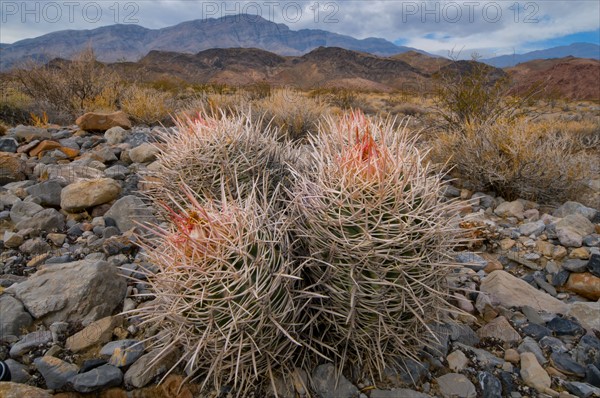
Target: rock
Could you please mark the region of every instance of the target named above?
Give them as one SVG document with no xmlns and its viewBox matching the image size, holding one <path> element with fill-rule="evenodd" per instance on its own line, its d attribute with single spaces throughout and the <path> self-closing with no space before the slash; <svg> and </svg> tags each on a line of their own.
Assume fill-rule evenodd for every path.
<svg viewBox="0 0 600 398">
<path fill-rule="evenodd" d="M 566 247 L 578 247 L 582 246 L 582 239 L 583 239 L 582 235 L 570 228 L 561 228 L 556 230 L 557 236 L 561 244 Z"/>
<path fill-rule="evenodd" d="M 425 363 L 418 362 L 410 358 L 400 358 L 397 365 L 392 368 L 389 367 L 384 369 L 384 372 L 388 381 L 395 385 L 416 385 L 427 378 L 429 376 L 428 365 Z"/>
<path fill-rule="evenodd" d="M 105 175 L 102 171 L 94 168 L 78 164 L 74 164 L 73 163 L 66 165 L 50 165 L 38 164 L 34 169 L 34 174 L 38 175 L 43 179 L 56 179 L 65 183 L 65 185 L 85 179 L 90 179 L 101 178 Z"/>
<path fill-rule="evenodd" d="M 11 209 L 10 214 L 11 221 L 15 224 L 28 219 L 32 217 L 37 213 L 43 210 L 43 207 L 38 204 L 33 202 L 29 202 L 19 201 L 14 204 Z"/>
<path fill-rule="evenodd" d="M 44 140 L 39 143 L 33 148 L 29 151 L 29 156 L 32 157 L 38 157 L 38 155 L 43 155 L 44 152 L 52 150 L 61 147 L 60 143 L 50 140 Z"/>
<path fill-rule="evenodd" d="M 39 199 L 39 204 L 43 206 L 60 206 L 60 203 L 62 187 L 56 180 L 49 180 L 26 188 L 26 192 L 33 197 Z"/>
<path fill-rule="evenodd" d="M 55 246 L 60 247 L 63 245 L 66 239 L 66 234 L 58 233 L 50 233 L 46 235 L 47 239 L 51 241 Z"/>
<path fill-rule="evenodd" d="M 20 221 L 15 227 L 20 230 L 32 229 L 36 231 L 43 231 L 47 232 L 54 231 L 62 231 L 65 227 L 65 216 L 56 210 L 51 208 L 48 208 L 36 213 L 34 217 Z"/>
<path fill-rule="evenodd" d="M 27 366 L 24 365 L 12 359 L 8 359 L 3 362 L 8 366 L 11 376 L 11 381 L 17 383 L 27 383 L 31 379 L 31 375 L 29 374 Z"/>
<path fill-rule="evenodd" d="M 564 385 L 569 392 L 575 395 L 580 398 L 600 397 L 600 389 L 592 386 L 586 383 L 578 382 L 566 382 Z"/>
<path fill-rule="evenodd" d="M 560 371 L 561 373 L 572 376 L 576 376 L 582 378 L 585 376 L 586 371 L 585 367 L 579 364 L 571 358 L 568 354 L 564 353 L 552 353 L 550 357 L 550 361 L 551 365 Z"/>
<path fill-rule="evenodd" d="M 591 364 L 597 367 L 600 367 L 600 340 L 594 336 L 590 335 L 584 335 L 580 340 L 573 353 L 573 357 L 579 364 L 586 365 Z"/>
<path fill-rule="evenodd" d="M 507 308 L 514 307 L 530 306 L 538 311 L 545 311 L 549 313 L 566 313 L 568 309 L 568 305 L 546 293 L 542 292 L 520 279 L 513 276 L 507 272 L 499 270 L 493 272 L 483 279 L 480 289 L 481 291 L 490 295 L 502 305 Z"/>
<path fill-rule="evenodd" d="M 542 338 L 551 334 L 551 331 L 547 328 L 541 325 L 533 323 L 529 323 L 521 326 L 521 330 L 526 336 L 530 336 L 536 340 L 540 340 Z"/>
<path fill-rule="evenodd" d="M 115 387 L 121 385 L 123 378 L 122 372 L 116 367 L 109 365 L 103 365 L 87 372 L 76 375 L 71 380 L 73 387 L 77 392 L 84 393 L 90 393 L 102 389 L 107 389 L 111 387 Z"/>
<path fill-rule="evenodd" d="M 543 221 L 539 220 L 540 221 L 531 222 L 523 224 L 519 227 L 519 231 L 522 235 L 529 236 L 533 235 L 535 236 L 539 236 L 545 229 L 545 224 Z"/>
<path fill-rule="evenodd" d="M 512 349 L 508 349 L 505 351 L 505 355 L 504 357 L 505 361 L 512 363 L 518 363 L 520 360 L 520 356 L 517 350 L 510 348 Z"/>
<path fill-rule="evenodd" d="M 520 220 L 524 219 L 524 206 L 522 202 L 518 201 L 514 201 L 510 202 L 506 201 L 497 206 L 494 210 L 494 214 L 500 217 L 508 218 L 509 217 L 514 217 Z"/>
<path fill-rule="evenodd" d="M 504 360 L 499 358 L 492 354 L 482 349 L 478 349 L 470 346 L 467 346 L 461 343 L 454 343 L 454 346 L 464 352 L 471 352 L 476 356 L 478 361 L 482 367 L 492 367 L 501 366 L 504 364 Z"/>
<path fill-rule="evenodd" d="M 47 386 L 50 389 L 61 389 L 71 378 L 77 374 L 79 370 L 77 366 L 51 356 L 46 355 L 40 358 L 36 358 L 34 362 L 38 370 L 43 376 Z"/>
<path fill-rule="evenodd" d="M 477 378 L 482 390 L 481 398 L 502 398 L 502 385 L 499 379 L 490 373 L 485 371 L 477 373 Z"/>
<path fill-rule="evenodd" d="M 535 270 L 540 270 L 541 266 L 530 260 L 521 253 L 519 252 L 507 252 L 506 255 L 507 258 L 517 263 L 525 266 L 528 268 Z"/>
<path fill-rule="evenodd" d="M 464 375 L 456 373 L 449 373 L 435 379 L 438 385 L 441 395 L 445 398 L 475 398 L 477 394 L 475 386 Z"/>
<path fill-rule="evenodd" d="M 43 238 L 33 238 L 33 239 L 29 239 L 24 242 L 20 247 L 19 245 L 19 250 L 25 253 L 37 255 L 38 254 L 47 253 L 50 249 L 50 247 Z"/>
<path fill-rule="evenodd" d="M 539 240 L 537 241 L 536 242 L 536 251 L 540 252 L 543 256 L 550 258 L 552 258 L 554 250 L 554 246 L 552 243 L 545 241 Z"/>
<path fill-rule="evenodd" d="M 585 330 L 576 322 L 570 319 L 561 317 L 555 317 L 546 324 L 547 328 L 551 330 L 557 337 L 564 336 L 579 336 L 584 334 Z"/>
<path fill-rule="evenodd" d="M 3 238 L 4 246 L 8 248 L 17 248 L 22 244 L 24 240 L 23 236 L 17 233 L 11 232 L 7 230 L 4 234 Z"/>
<path fill-rule="evenodd" d="M 52 394 L 42 389 L 28 385 L 11 382 L 0 382 L 0 396 L 4 398 L 52 398 Z"/>
<path fill-rule="evenodd" d="M 600 369 L 593 365 L 587 365 L 586 370 L 585 378 L 584 381 L 592 386 L 600 388 Z M 11 368 L 11 372 L 12 374 L 12 370 Z"/>
<path fill-rule="evenodd" d="M 38 127 L 18 125 L 13 132 L 14 136 L 20 141 L 30 142 L 36 140 L 51 139 L 51 133 L 46 129 Z"/>
<path fill-rule="evenodd" d="M 10 153 L 4 152 L 0 152 L 0 185 L 23 180 L 26 178 L 25 171 L 26 166 L 25 163 L 18 155 Z"/>
<path fill-rule="evenodd" d="M 128 168 L 121 165 L 114 165 L 114 166 L 107 168 L 104 172 L 105 176 L 117 180 L 124 180 L 129 173 L 129 169 Z"/>
<path fill-rule="evenodd" d="M 563 269 L 564 269 L 570 272 L 578 273 L 585 272 L 587 269 L 587 263 L 589 262 L 579 259 L 569 259 L 565 261 L 564 261 L 562 265 Z"/>
<path fill-rule="evenodd" d="M 129 155 L 132 161 L 136 163 L 146 163 L 151 162 L 155 160 L 157 155 L 160 151 L 160 149 L 154 145 L 149 143 L 144 143 L 134 148 L 129 151 Z"/>
<path fill-rule="evenodd" d="M 10 335 L 20 336 L 23 329 L 28 327 L 32 324 L 33 319 L 29 313 L 25 311 L 23 304 L 12 296 L 3 294 L 4 295 L 0 295 L 0 313 L 2 317 L 0 324 L 0 338 Z"/>
<path fill-rule="evenodd" d="M 104 137 L 109 145 L 116 145 L 124 142 L 128 134 L 128 131 L 119 126 L 115 126 L 105 131 Z"/>
<path fill-rule="evenodd" d="M 111 113 L 88 112 L 76 119 L 76 123 L 81 130 L 96 131 L 105 131 L 117 126 L 126 129 L 131 129 L 131 123 L 127 115 L 121 111 Z"/>
<path fill-rule="evenodd" d="M 600 234 L 596 233 L 585 236 L 583 239 L 583 244 L 589 247 L 600 247 Z"/>
<path fill-rule="evenodd" d="M 129 195 L 118 199 L 103 217 L 114 220 L 120 231 L 125 232 L 133 228 L 140 229 L 138 223 L 147 224 L 157 224 L 158 222 L 154 216 L 151 209 L 137 196 Z"/>
<path fill-rule="evenodd" d="M 155 359 L 161 350 L 157 349 L 144 355 L 137 360 L 127 371 L 124 378 L 125 384 L 138 388 L 144 387 L 157 377 L 163 374 L 173 366 L 178 358 L 177 357 L 177 353 L 174 349 L 162 356 L 157 360 Z"/>
<path fill-rule="evenodd" d="M 49 331 L 37 331 L 28 334 L 24 336 L 16 343 L 11 347 L 10 352 L 10 357 L 17 358 L 25 354 L 35 348 L 46 345 L 48 343 L 52 342 L 52 333 Z"/>
<path fill-rule="evenodd" d="M 119 183 L 112 179 L 108 178 L 102 178 L 98 179 L 72 183 L 63 189 L 61 195 L 61 206 L 64 210 L 72 212 L 81 210 L 109 202 L 117 198 L 121 190 Z"/>
<path fill-rule="evenodd" d="M 543 365 L 547 362 L 543 352 L 538 344 L 535 340 L 530 337 L 525 337 L 522 342 L 519 346 L 517 350 L 520 354 L 527 352 L 534 354 L 538 362 Z"/>
<path fill-rule="evenodd" d="M 543 349 L 548 350 L 552 352 L 563 353 L 568 351 L 566 346 L 560 339 L 550 336 L 545 336 L 540 341 L 540 345 Z"/>
<path fill-rule="evenodd" d="M 600 278 L 589 273 L 585 272 L 586 273 L 572 273 L 569 278 L 565 286 L 566 289 L 589 299 L 595 301 L 600 299 Z"/>
<path fill-rule="evenodd" d="M 580 214 L 570 214 L 560 220 L 556 222 L 555 227 L 557 231 L 562 228 L 571 229 L 581 235 L 584 236 L 594 233 L 595 230 L 594 225 L 590 220 Z"/>
<path fill-rule="evenodd" d="M 109 315 L 124 299 L 126 291 L 126 283 L 124 279 L 116 268 L 103 261 L 82 260 L 63 264 L 53 264 L 41 269 L 24 282 L 13 285 L 5 290 L 21 300 L 29 312 L 37 319 L 42 319 L 48 326 L 56 321 L 79 322 L 86 324 Z"/>
<path fill-rule="evenodd" d="M 504 252 L 509 250 L 513 247 L 515 246 L 516 242 L 515 240 L 508 238 L 507 238 L 500 240 L 498 243 L 501 250 L 502 251 Z"/>
<path fill-rule="evenodd" d="M 317 394 L 322 398 L 353 398 L 359 396 L 359 390 L 342 375 L 341 374 L 337 380 L 337 372 L 333 364 L 327 363 L 316 367 L 312 375 L 313 386 Z"/>
<path fill-rule="evenodd" d="M 66 343 L 66 349 L 75 353 L 82 351 L 96 344 L 104 344 L 110 341 L 114 329 L 122 324 L 123 320 L 122 316 L 109 316 L 93 322 L 80 331 L 67 338 Z"/>
<path fill-rule="evenodd" d="M 576 302 L 571 304 L 569 309 L 567 313 L 568 316 L 576 318 L 577 320 L 585 329 L 590 330 L 594 329 L 600 331 L 600 302 Z"/>
<path fill-rule="evenodd" d="M 105 357 L 110 356 L 108 363 L 111 365 L 119 367 L 126 367 L 133 363 L 144 354 L 144 345 L 136 340 L 119 340 L 117 341 L 112 341 L 103 346 L 100 351 L 100 355 Z"/>
<path fill-rule="evenodd" d="M 17 150 L 18 145 L 17 141 L 13 138 L 6 137 L 2 137 L 1 139 L 0 137 L 0 152 L 15 153 Z"/>
<path fill-rule="evenodd" d="M 430 398 L 430 395 L 418 392 L 413 390 L 400 388 L 401 389 L 387 390 L 379 390 L 377 389 L 371 390 L 370 398 Z"/>
<path fill-rule="evenodd" d="M 505 342 L 510 343 L 521 342 L 521 337 L 517 331 L 515 330 L 504 316 L 499 316 L 479 329 L 477 333 L 480 338 L 497 338 Z"/>
<path fill-rule="evenodd" d="M 583 247 L 579 247 L 579 248 L 572 249 L 568 256 L 571 258 L 585 260 L 589 259 L 590 255 L 590 253 L 587 248 Z"/>
<path fill-rule="evenodd" d="M 468 364 L 469 360 L 462 351 L 456 350 L 447 356 L 448 367 L 455 372 L 459 372 L 463 370 Z"/>
<path fill-rule="evenodd" d="M 571 201 L 567 201 L 553 212 L 553 216 L 560 218 L 563 218 L 569 215 L 575 214 L 579 214 L 585 216 L 589 221 L 593 220 L 596 215 L 597 211 L 593 208 L 587 207 L 577 202 Z"/>
<path fill-rule="evenodd" d="M 550 389 L 551 383 L 551 379 L 547 373 L 538 362 L 534 354 L 529 352 L 525 352 L 520 354 L 521 360 L 521 376 L 525 384 L 537 390 L 538 392 L 543 393 Z"/>
<path fill-rule="evenodd" d="M 568 215 L 556 223 L 554 226 L 557 236 L 562 245 L 568 247 L 579 247 L 582 245 L 583 237 L 594 232 L 594 226 L 587 218 L 578 213 Z"/>
<path fill-rule="evenodd" d="M 593 254 L 589 259 L 587 266 L 588 271 L 593 275 L 597 277 L 600 277 L 600 254 Z"/>
</svg>

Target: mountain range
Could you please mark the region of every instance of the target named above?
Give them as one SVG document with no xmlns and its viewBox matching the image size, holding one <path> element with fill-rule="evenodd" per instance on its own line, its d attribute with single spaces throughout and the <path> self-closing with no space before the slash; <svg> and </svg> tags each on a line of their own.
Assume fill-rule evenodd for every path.
<svg viewBox="0 0 600 398">
<path fill-rule="evenodd" d="M 58 57 L 68 59 L 92 44 L 99 60 L 105 62 L 128 61 L 136 61 L 141 59 L 152 51 L 164 51 L 193 54 L 209 49 L 222 48 L 256 48 L 284 56 L 301 56 L 319 47 L 337 47 L 387 57 L 412 51 L 424 54 L 428 53 L 417 49 L 398 45 L 381 38 L 358 39 L 348 36 L 317 29 L 292 30 L 284 24 L 278 24 L 255 15 L 233 15 L 222 17 L 188 21 L 160 29 L 150 29 L 137 25 L 122 24 L 106 26 L 88 30 L 66 30 L 54 32 L 34 38 L 18 41 L 12 44 L 0 43 L 0 71 L 5 71 L 29 59 L 45 62 Z M 564 46 L 523 54 L 507 55 L 481 60 L 496 67 L 507 67 L 534 59 L 558 58 L 567 56 L 600 59 L 600 46 L 589 43 L 578 43 L 568 46 Z"/>
<path fill-rule="evenodd" d="M 69 30 L 53 32 L 36 38 L 22 40 L 9 45 L 1 46 L 0 70 L 5 70 L 28 58 L 44 61 L 59 57 L 68 59 L 91 44 L 99 60 L 105 62 L 114 62 L 120 60 L 135 61 L 154 50 L 188 53 L 194 53 L 213 48 L 256 48 L 265 50 L 281 55 L 302 55 L 320 46 L 337 47 L 386 56 L 400 53 L 416 49 L 396 45 L 386 40 L 378 38 L 359 39 L 322 30 L 314 29 L 291 30 L 288 26 L 271 22 L 259 16 L 235 15 L 215 19 L 213 18 L 189 21 L 161 29 L 149 29 L 136 25 L 112 25 L 89 30 Z"/>
</svg>

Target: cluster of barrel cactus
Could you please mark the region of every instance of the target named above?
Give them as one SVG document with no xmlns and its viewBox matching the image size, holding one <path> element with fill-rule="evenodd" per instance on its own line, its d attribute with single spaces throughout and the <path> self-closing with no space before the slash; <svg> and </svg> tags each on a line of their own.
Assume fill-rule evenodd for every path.
<svg viewBox="0 0 600 398">
<path fill-rule="evenodd" d="M 158 325 L 155 343 L 164 347 L 179 345 L 183 353 L 181 361 L 189 375 L 218 386 L 234 385 L 238 396 L 244 396 L 255 386 L 295 366 L 311 366 L 311 361 L 328 360 L 335 362 L 340 374 L 348 364 L 356 364 L 374 380 L 380 379 L 399 356 L 416 357 L 418 350 L 436 339 L 428 328 L 450 309 L 446 299 L 446 277 L 453 268 L 452 248 L 461 243 L 461 233 L 449 220 L 455 205 L 442 199 L 442 177 L 429 169 L 409 132 L 390 120 L 370 119 L 355 111 L 322 124 L 318 135 L 311 136 L 304 162 L 299 162 L 301 148 L 277 142 L 275 133 L 256 127 L 262 124 L 242 115 L 179 120 L 177 133 L 161 137 L 166 144 L 153 177 L 155 188 L 147 194 L 163 207 L 168 222 L 155 227 L 153 237 L 144 242 L 146 253 L 159 270 L 146 276 L 155 296 L 151 305 L 141 306 L 137 314 L 150 324 Z"/>
</svg>

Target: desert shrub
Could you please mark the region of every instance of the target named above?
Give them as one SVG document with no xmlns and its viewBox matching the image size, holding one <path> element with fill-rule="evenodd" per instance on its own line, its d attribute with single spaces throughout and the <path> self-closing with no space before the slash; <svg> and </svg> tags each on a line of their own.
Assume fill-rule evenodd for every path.
<svg viewBox="0 0 600 398">
<path fill-rule="evenodd" d="M 171 221 L 168 229 L 156 228 L 156 237 L 146 244 L 147 257 L 158 269 L 157 273 L 147 272 L 147 282 L 157 298 L 148 305 L 133 311 L 133 315 L 139 316 L 145 324 L 158 328 L 158 333 L 153 336 L 152 345 L 165 350 L 175 346 L 182 349 L 178 363 L 183 364 L 190 378 L 201 380 L 203 385 L 210 385 L 218 390 L 225 385 L 235 388 L 235 396 L 246 397 L 279 371 L 290 371 L 299 357 L 296 353 L 300 347 L 299 336 L 308 323 L 299 298 L 299 271 L 291 257 L 283 213 L 272 213 L 273 204 L 258 190 L 253 188 L 243 200 L 202 202 L 196 199 L 191 190 L 182 187 L 179 192 L 188 194 L 185 204 L 175 203 L 175 210 L 167 208 Z"/>
<path fill-rule="evenodd" d="M 446 278 L 453 268 L 451 248 L 461 240 L 461 234 L 449 221 L 448 214 L 456 210 L 453 203 L 443 201 L 441 177 L 431 172 L 407 131 L 394 129 L 394 120 L 368 119 L 358 112 L 336 120 L 330 119 L 321 134 L 312 138 L 313 151 L 310 164 L 315 166 L 309 173 L 300 173 L 294 192 L 294 201 L 298 222 L 298 235 L 306 240 L 309 254 L 305 266 L 309 282 L 322 299 L 314 301 L 311 307 L 319 328 L 315 334 L 321 337 L 325 352 L 338 360 L 338 371 L 351 364 L 370 374 L 372 380 L 384 377 L 384 367 L 395 365 L 399 356 L 416 358 L 418 350 L 436 340 L 426 325 L 436 322 L 449 306 L 446 300 Z"/>
<path fill-rule="evenodd" d="M 138 123 L 142 123 L 147 125 L 151 125 L 168 122 L 175 110 L 174 106 L 175 102 L 172 95 L 168 92 L 149 87 L 145 87 L 138 85 L 132 85 L 123 92 L 121 102 L 121 109 L 130 116 Z"/>
<path fill-rule="evenodd" d="M 399 104 L 395 106 L 391 109 L 390 113 L 395 114 L 400 114 L 408 116 L 419 116 L 427 112 L 425 109 L 418 105 L 414 104 L 405 103 L 403 104 Z"/>
<path fill-rule="evenodd" d="M 436 85 L 434 97 L 435 109 L 445 122 L 448 128 L 455 129 L 461 129 L 468 124 L 490 124 L 499 119 L 514 119 L 524 114 L 526 107 L 524 106 L 539 90 L 538 85 L 518 96 L 511 95 L 510 82 L 509 76 L 500 69 L 478 62 L 474 59 L 470 61 L 456 61 L 446 66 L 434 75 Z"/>
<path fill-rule="evenodd" d="M 466 124 L 461 131 L 454 130 L 440 133 L 435 141 L 432 156 L 437 162 L 446 164 L 451 167 L 457 175 L 468 181 L 478 190 L 492 190 L 508 200 L 523 198 L 543 202 L 560 202 L 573 196 L 592 160 L 578 149 L 572 136 L 563 134 L 553 129 L 545 129 L 534 123 L 525 119 L 519 119 L 514 121 L 498 120 L 494 124 L 478 125 Z"/>
<path fill-rule="evenodd" d="M 38 110 L 42 110 L 68 120 L 96 107 L 96 101 L 100 100 L 102 107 L 116 108 L 116 96 L 108 93 L 119 91 L 120 83 L 118 77 L 103 64 L 97 61 L 93 50 L 89 48 L 78 55 L 72 60 L 66 60 L 56 59 L 44 65 L 29 62 L 13 72 L 13 76 L 21 91 L 35 101 L 35 106 Z M 110 97 L 114 103 L 108 105 L 107 101 Z"/>
<path fill-rule="evenodd" d="M 252 104 L 254 118 L 261 118 L 265 123 L 265 128 L 269 124 L 278 130 L 278 138 L 281 140 L 290 140 L 294 141 L 301 140 L 309 133 L 316 133 L 319 122 L 326 113 L 327 109 L 323 103 L 317 100 L 309 98 L 294 90 L 288 89 L 281 89 L 275 91 L 269 96 L 257 101 Z"/>
</svg>

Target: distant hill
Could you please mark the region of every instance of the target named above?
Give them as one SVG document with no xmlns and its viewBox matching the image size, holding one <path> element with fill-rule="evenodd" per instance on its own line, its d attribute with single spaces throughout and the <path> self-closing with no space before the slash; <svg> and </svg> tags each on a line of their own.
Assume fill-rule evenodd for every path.
<svg viewBox="0 0 600 398">
<path fill-rule="evenodd" d="M 304 89 L 340 87 L 364 90 L 388 91 L 402 87 L 405 82 L 428 78 L 428 74 L 400 60 L 334 47 L 321 47 L 301 56 L 282 56 L 259 49 L 236 48 L 207 50 L 194 54 L 153 51 L 136 63 L 121 62 L 110 64 L 110 67 L 128 78 L 144 79 L 150 81 L 169 78 L 195 83 L 222 83 L 232 85 L 245 85 L 263 82 L 279 86 L 289 85 Z"/>
<path fill-rule="evenodd" d="M 600 46 L 592 43 L 575 43 L 570 45 L 555 47 L 543 50 L 534 51 L 523 54 L 505 55 L 481 60 L 481 61 L 493 66 L 501 68 L 510 67 L 525 62 L 540 59 L 544 59 L 561 58 L 569 56 L 580 58 L 587 58 L 600 60 Z"/>
<path fill-rule="evenodd" d="M 578 100 L 600 100 L 600 61 L 592 59 L 586 59 L 571 57 L 529 61 L 510 68 L 505 69 L 511 78 L 514 87 L 517 92 L 523 92 L 536 85 L 541 85 L 542 96 Z"/>
<path fill-rule="evenodd" d="M 2 48 L 2 55 L 0 59 L 0 70 L 6 70 L 29 58 L 44 61 L 59 57 L 68 59 L 91 44 L 99 60 L 105 62 L 114 62 L 119 60 L 136 61 L 155 50 L 195 54 L 201 51 L 214 48 L 256 48 L 282 55 L 303 55 L 321 46 L 336 47 L 384 56 L 401 53 L 415 49 L 399 46 L 380 38 L 359 39 L 322 30 L 313 29 L 291 30 L 288 26 L 271 22 L 258 16 L 236 15 L 215 19 L 192 20 L 161 29 L 149 29 L 136 25 L 112 25 L 89 30 L 67 30 L 50 33 L 39 37 L 19 41 Z"/>
</svg>

